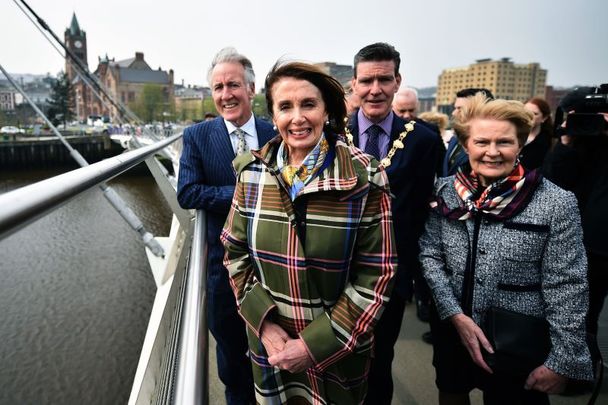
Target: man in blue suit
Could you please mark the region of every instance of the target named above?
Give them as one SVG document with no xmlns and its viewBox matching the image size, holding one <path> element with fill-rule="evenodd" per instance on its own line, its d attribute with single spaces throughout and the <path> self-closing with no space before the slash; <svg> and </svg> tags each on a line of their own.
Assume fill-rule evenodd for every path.
<svg viewBox="0 0 608 405">
<path fill-rule="evenodd" d="M 437 164 L 440 154 L 440 145 L 435 134 L 425 126 L 414 124 L 414 130 L 408 133 L 403 141 L 404 147 L 396 150 L 386 170 L 391 190 L 395 197 L 392 201 L 393 222 L 399 260 L 394 290 L 387 306 L 375 328 L 375 353 L 370 370 L 368 394 L 364 403 L 371 404 L 390 404 L 393 393 L 391 366 L 394 355 L 394 346 L 400 331 L 408 291 L 408 273 L 419 271 L 418 250 L 418 240 L 423 230 L 428 211 L 428 202 L 432 192 Z M 386 157 L 394 142 L 405 129 L 406 121 L 394 114 L 391 108 L 393 98 L 401 83 L 399 54 L 390 44 L 376 43 L 363 48 L 355 55 L 352 88 L 361 100 L 361 108 L 351 117 L 349 128 L 356 146 L 382 160 Z"/>
<path fill-rule="evenodd" d="M 220 116 L 210 121 L 202 122 L 186 129 L 183 138 L 183 151 L 181 155 L 177 195 L 181 207 L 189 209 L 203 209 L 207 212 L 208 273 L 207 288 L 208 320 L 209 328 L 217 343 L 217 364 L 219 377 L 226 387 L 225 392 L 227 404 L 255 404 L 251 364 L 247 355 L 248 347 L 244 322 L 237 311 L 235 298 L 229 283 L 228 272 L 222 264 L 224 253 L 219 237 L 230 208 L 236 181 L 232 162 L 236 155 L 251 149 L 259 149 L 276 134 L 271 125 L 253 116 L 251 102 L 255 93 L 255 78 L 251 62 L 245 56 L 238 54 L 234 48 L 224 48 L 216 55 L 208 72 L 208 78 L 215 106 Z"/>
</svg>

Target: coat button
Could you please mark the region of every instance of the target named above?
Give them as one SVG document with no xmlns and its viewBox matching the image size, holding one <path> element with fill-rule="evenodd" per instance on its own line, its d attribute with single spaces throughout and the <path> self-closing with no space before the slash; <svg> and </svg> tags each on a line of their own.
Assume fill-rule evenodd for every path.
<svg viewBox="0 0 608 405">
<path fill-rule="evenodd" d="M 480 248 L 479 251 L 479 252 L 481 255 L 485 255 L 486 253 L 486 251 L 485 250 Z"/>
</svg>

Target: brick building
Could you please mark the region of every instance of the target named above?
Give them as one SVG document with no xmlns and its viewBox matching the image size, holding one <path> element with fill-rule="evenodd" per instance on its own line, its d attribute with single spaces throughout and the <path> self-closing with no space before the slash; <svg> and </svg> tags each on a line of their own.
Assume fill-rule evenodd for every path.
<svg viewBox="0 0 608 405">
<path fill-rule="evenodd" d="M 122 103 L 127 106 L 137 100 L 147 84 L 152 84 L 160 86 L 163 96 L 163 104 L 172 105 L 174 101 L 173 81 L 174 77 L 173 70 L 165 71 L 160 68 L 153 70 L 145 60 L 143 52 L 136 52 L 133 58 L 117 61 L 113 58 L 109 59 L 107 55 L 103 58 L 98 58 L 98 65 L 93 73 L 105 87 L 113 99 Z M 103 103 L 91 90 L 66 59 L 66 72 L 72 84 L 74 95 L 75 114 L 80 121 L 84 120 L 90 115 L 105 115 L 113 119 L 119 115 L 118 109 L 107 102 Z M 86 33 L 80 28 L 75 13 L 73 15 L 70 27 L 66 29 L 64 34 L 66 46 L 79 58 L 84 65 L 88 67 L 87 56 L 87 40 Z"/>
</svg>

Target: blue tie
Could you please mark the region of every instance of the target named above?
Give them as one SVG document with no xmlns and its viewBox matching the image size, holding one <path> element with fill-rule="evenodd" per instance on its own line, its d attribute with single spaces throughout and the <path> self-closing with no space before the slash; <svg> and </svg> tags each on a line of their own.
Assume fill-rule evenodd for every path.
<svg viewBox="0 0 608 405">
<path fill-rule="evenodd" d="M 379 136 L 383 131 L 381 127 L 377 125 L 371 125 L 367 130 L 368 137 L 365 148 L 365 153 L 369 154 L 373 156 L 378 160 L 380 160 Z"/>
</svg>

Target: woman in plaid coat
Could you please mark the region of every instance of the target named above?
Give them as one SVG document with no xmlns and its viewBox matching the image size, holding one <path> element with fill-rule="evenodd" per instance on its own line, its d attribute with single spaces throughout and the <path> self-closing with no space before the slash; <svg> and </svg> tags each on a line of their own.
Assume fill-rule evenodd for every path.
<svg viewBox="0 0 608 405">
<path fill-rule="evenodd" d="M 275 66 L 266 79 L 267 103 L 280 136 L 270 141 L 262 150 L 243 155 L 234 161 L 238 179 L 232 206 L 221 238 L 226 250 L 225 262 L 241 315 L 246 323 L 258 403 L 356 404 L 362 402 L 366 391 L 366 377 L 373 348 L 373 328 L 390 296 L 396 259 L 391 218 L 390 194 L 385 173 L 375 160 L 335 135 L 343 126 L 345 114 L 344 93 L 339 83 L 312 65 L 296 62 Z"/>
</svg>

